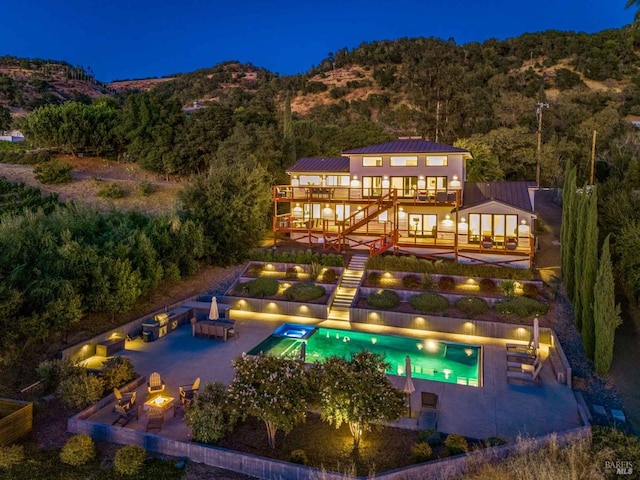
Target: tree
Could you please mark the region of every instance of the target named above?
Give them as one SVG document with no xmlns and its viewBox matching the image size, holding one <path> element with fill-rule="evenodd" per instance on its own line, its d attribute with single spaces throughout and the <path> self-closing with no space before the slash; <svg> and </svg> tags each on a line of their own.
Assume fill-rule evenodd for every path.
<svg viewBox="0 0 640 480">
<path fill-rule="evenodd" d="M 615 304 L 615 289 L 609 245 L 610 236 L 607 236 L 604 243 L 594 289 L 594 306 L 593 310 L 595 322 L 595 353 L 594 357 L 596 373 L 604 376 L 609 370 L 613 355 L 615 332 L 616 328 L 622 323 L 620 316 L 620 306 Z"/>
<path fill-rule="evenodd" d="M 309 396 L 309 384 L 303 360 L 261 355 L 257 356 L 244 355 L 235 359 L 232 363 L 235 370 L 235 376 L 229 388 L 229 397 L 244 419 L 250 414 L 263 421 L 267 429 L 269 444 L 271 448 L 275 448 L 275 437 L 278 430 L 283 430 L 285 434 L 290 432 L 295 425 L 305 420 Z"/>
<path fill-rule="evenodd" d="M 312 368 L 315 387 L 319 392 L 319 405 L 323 419 L 339 428 L 344 423 L 348 424 L 353 440 L 353 449 L 357 450 L 364 431 L 370 430 L 373 424 L 381 422 L 389 422 L 397 419 L 404 413 L 405 394 L 392 386 L 385 373 L 388 365 L 384 360 L 383 356 L 366 351 L 362 351 L 353 355 L 351 361 L 334 355 L 322 363 L 315 363 Z"/>
<path fill-rule="evenodd" d="M 7 130 L 11 127 L 12 119 L 11 114 L 9 109 L 4 107 L 0 106 L 0 131 Z"/>
<path fill-rule="evenodd" d="M 465 149 L 470 151 L 473 157 L 467 164 L 466 180 L 471 181 L 480 182 L 500 180 L 504 180 L 504 175 L 500 167 L 497 156 L 493 154 L 490 148 L 485 144 L 478 141 L 473 141 L 469 139 L 462 139 L 455 142 L 454 146 Z"/>
<path fill-rule="evenodd" d="M 582 306 L 581 316 L 582 336 L 585 352 L 588 358 L 593 358 L 595 347 L 595 334 L 593 304 L 594 296 L 594 286 L 596 279 L 598 267 L 598 231 L 597 192 L 594 186 L 590 193 L 589 203 L 587 210 L 582 256 L 582 270 L 579 284 Z"/>
<path fill-rule="evenodd" d="M 208 243 L 206 255 L 213 262 L 220 265 L 229 265 L 243 260 L 250 249 L 259 245 L 263 238 L 266 226 L 267 216 L 270 210 L 272 197 L 267 173 L 262 166 L 239 162 L 221 161 L 210 169 L 209 175 L 202 175 L 195 178 L 179 195 L 184 215 L 204 227 L 205 236 Z"/>
<path fill-rule="evenodd" d="M 577 206 L 576 210 L 577 214 L 575 237 L 574 268 L 574 279 L 572 300 L 576 325 L 579 330 L 582 328 L 582 318 L 584 304 L 581 295 L 582 291 L 581 286 L 584 263 L 584 251 L 585 239 L 587 228 L 587 214 L 589 206 L 590 198 L 589 194 L 586 188 L 582 188 L 577 194 Z"/>
<path fill-rule="evenodd" d="M 636 221 L 624 227 L 616 237 L 615 248 L 615 252 L 618 259 L 616 266 L 622 277 L 624 283 L 634 296 L 637 304 L 639 302 L 640 296 L 640 255 L 637 254 L 640 250 L 640 224 Z"/>
<path fill-rule="evenodd" d="M 230 429 L 233 423 L 233 419 L 230 413 L 227 390 L 225 386 L 219 383 L 208 383 L 195 394 L 194 401 L 186 410 L 185 415 L 185 420 L 188 426 L 191 428 L 193 440 L 200 442 L 214 444 L 221 440 Z"/>
<path fill-rule="evenodd" d="M 576 181 L 576 172 L 575 167 L 570 174 L 566 187 L 568 198 L 566 204 L 563 204 L 563 210 L 567 209 L 567 217 L 565 223 L 563 219 L 563 232 L 566 228 L 566 236 L 564 240 L 566 247 L 565 255 L 563 257 L 563 279 L 568 296 L 572 299 L 574 290 L 574 276 L 575 246 L 577 223 L 577 211 L 578 203 Z"/>
</svg>

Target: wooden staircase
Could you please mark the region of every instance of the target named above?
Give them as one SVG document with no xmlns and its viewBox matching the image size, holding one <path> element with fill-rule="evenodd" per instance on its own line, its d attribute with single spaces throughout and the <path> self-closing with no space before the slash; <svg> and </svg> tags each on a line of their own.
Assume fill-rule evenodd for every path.
<svg viewBox="0 0 640 480">
<path fill-rule="evenodd" d="M 337 287 L 337 291 L 329 310 L 328 320 L 350 321 L 350 310 L 351 304 L 356 294 L 362 278 L 364 271 L 365 264 L 368 258 L 368 255 L 354 255 L 344 272 L 340 283 Z"/>
</svg>

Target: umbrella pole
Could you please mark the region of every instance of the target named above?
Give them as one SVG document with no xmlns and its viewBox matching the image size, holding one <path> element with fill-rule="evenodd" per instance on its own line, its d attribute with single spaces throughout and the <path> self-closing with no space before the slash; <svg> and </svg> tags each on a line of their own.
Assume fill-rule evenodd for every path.
<svg viewBox="0 0 640 480">
<path fill-rule="evenodd" d="M 411 395 L 409 392 L 407 395 L 407 398 L 409 418 L 411 418 Z"/>
</svg>

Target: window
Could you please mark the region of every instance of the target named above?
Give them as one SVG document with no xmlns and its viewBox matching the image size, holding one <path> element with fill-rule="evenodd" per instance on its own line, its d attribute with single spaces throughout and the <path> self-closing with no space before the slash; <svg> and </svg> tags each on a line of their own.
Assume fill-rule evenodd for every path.
<svg viewBox="0 0 640 480">
<path fill-rule="evenodd" d="M 437 232 L 437 215 L 433 214 L 409 214 L 409 235 L 414 236 L 431 237 L 435 237 Z"/>
<path fill-rule="evenodd" d="M 447 177 L 442 176 L 440 177 L 426 177 L 426 188 L 430 190 L 447 190 Z"/>
<path fill-rule="evenodd" d="M 470 242 L 479 242 L 481 237 L 491 237 L 496 244 L 503 244 L 505 237 L 513 237 L 517 236 L 518 219 L 517 215 L 491 214 L 469 214 L 469 228 Z"/>
<path fill-rule="evenodd" d="M 382 177 L 378 176 L 371 177 L 369 176 L 362 177 L 363 195 L 366 197 L 374 197 L 381 196 L 382 192 Z"/>
<path fill-rule="evenodd" d="M 397 167 L 415 167 L 418 165 L 418 161 L 417 156 L 405 156 L 401 157 L 390 157 L 390 166 Z"/>
<path fill-rule="evenodd" d="M 321 177 L 318 175 L 300 175 L 299 178 L 299 182 L 301 186 L 308 185 L 321 185 Z"/>
<path fill-rule="evenodd" d="M 447 156 L 443 156 L 427 156 L 426 159 L 426 165 L 429 166 L 447 166 L 448 160 Z"/>
<path fill-rule="evenodd" d="M 342 175 L 327 175 L 326 178 L 326 185 L 329 186 L 349 186 L 350 184 L 350 178 L 347 174 L 346 176 Z"/>
<path fill-rule="evenodd" d="M 305 219 L 321 219 L 321 204 L 316 203 L 310 204 L 306 203 L 308 204 L 304 204 L 304 208 L 303 217 Z"/>
<path fill-rule="evenodd" d="M 335 207 L 336 217 L 336 221 L 343 221 L 345 218 L 350 216 L 350 205 L 343 205 L 337 204 Z"/>
<path fill-rule="evenodd" d="M 381 167 L 382 165 L 382 157 L 363 157 L 362 162 L 362 166 L 365 167 Z"/>
<path fill-rule="evenodd" d="M 390 181 L 390 185 L 391 189 L 396 189 L 399 197 L 414 197 L 417 186 L 417 177 L 413 176 L 414 177 L 391 177 Z"/>
</svg>

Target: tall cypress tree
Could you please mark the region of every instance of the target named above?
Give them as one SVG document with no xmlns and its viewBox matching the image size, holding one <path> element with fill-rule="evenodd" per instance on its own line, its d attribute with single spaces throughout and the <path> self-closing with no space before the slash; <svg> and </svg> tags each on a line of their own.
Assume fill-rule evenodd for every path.
<svg viewBox="0 0 640 480">
<path fill-rule="evenodd" d="M 581 307 L 581 318 L 582 336 L 585 352 L 588 358 L 593 358 L 595 347 L 595 332 L 593 306 L 594 296 L 594 287 L 596 280 L 598 268 L 598 233 L 597 192 L 595 187 L 593 187 L 590 194 L 588 209 L 586 217 L 586 225 L 582 255 L 582 270 L 579 279 Z"/>
<path fill-rule="evenodd" d="M 574 166 L 570 175 L 567 187 L 568 193 L 568 201 L 566 206 L 567 210 L 566 235 L 565 241 L 566 249 L 563 265 L 563 278 L 569 299 L 572 299 L 574 291 L 574 264 L 575 242 L 575 232 L 577 220 L 576 207 L 577 200 L 576 187 L 576 170 Z"/>
<path fill-rule="evenodd" d="M 593 314 L 595 321 L 595 353 L 594 357 L 596 373 L 603 376 L 609 371 L 613 355 L 615 332 L 616 328 L 622 323 L 620 316 L 620 306 L 615 304 L 614 280 L 610 255 L 609 235 L 604 242 L 594 289 L 594 309 Z"/>
<path fill-rule="evenodd" d="M 567 164 L 563 186 L 562 201 L 562 213 L 560 238 L 561 246 L 561 259 L 562 271 L 566 271 L 567 253 L 567 247 L 568 245 L 567 236 L 569 217 L 570 191 L 569 184 L 574 169 Z"/>
<path fill-rule="evenodd" d="M 585 188 L 576 194 L 576 207 L 574 211 L 577 213 L 577 218 L 574 238 L 575 248 L 573 255 L 574 272 L 573 281 L 573 292 L 572 299 L 576 325 L 579 331 L 581 330 L 582 312 L 583 304 L 581 296 L 581 288 L 582 274 L 584 262 L 584 249 L 589 201 L 589 196 Z"/>
</svg>

